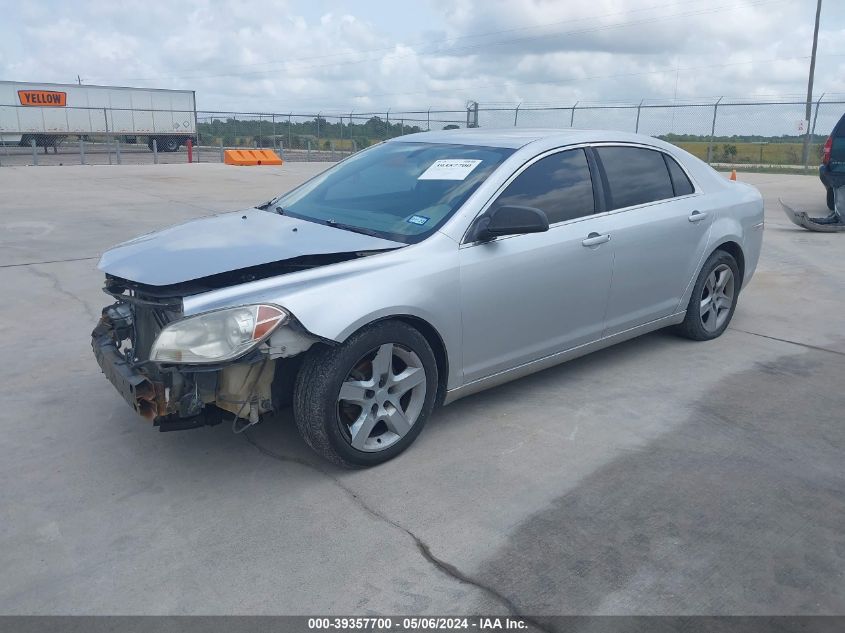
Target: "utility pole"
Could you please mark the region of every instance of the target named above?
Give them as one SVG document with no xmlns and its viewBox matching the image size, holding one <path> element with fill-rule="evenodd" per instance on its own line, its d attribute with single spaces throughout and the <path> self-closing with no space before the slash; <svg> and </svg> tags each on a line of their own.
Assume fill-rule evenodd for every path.
<svg viewBox="0 0 845 633">
<path fill-rule="evenodd" d="M 802 161 L 805 168 L 807 167 L 809 160 L 810 132 L 809 122 L 811 117 L 812 107 L 813 84 L 817 49 L 819 25 L 822 0 L 817 0 L 817 8 L 816 13 L 812 48 L 809 73 L 807 97 L 805 115 L 805 119 L 808 123 L 804 143 Z"/>
</svg>

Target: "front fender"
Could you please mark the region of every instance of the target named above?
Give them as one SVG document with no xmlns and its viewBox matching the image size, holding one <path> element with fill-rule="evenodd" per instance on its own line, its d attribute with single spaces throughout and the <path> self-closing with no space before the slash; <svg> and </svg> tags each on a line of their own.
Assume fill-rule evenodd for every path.
<svg viewBox="0 0 845 633">
<path fill-rule="evenodd" d="M 461 376 L 459 369 L 461 331 L 460 322 L 458 248 L 457 243 L 443 234 L 435 234 L 424 242 L 377 255 L 238 285 L 185 298 L 183 304 L 186 315 L 225 307 L 255 303 L 272 303 L 286 308 L 307 331 L 321 338 L 342 343 L 354 332 L 372 322 L 394 316 L 408 316 L 423 320 L 436 330 L 444 344 L 447 356 L 454 360 L 448 379 L 448 388 L 459 386 Z"/>
</svg>

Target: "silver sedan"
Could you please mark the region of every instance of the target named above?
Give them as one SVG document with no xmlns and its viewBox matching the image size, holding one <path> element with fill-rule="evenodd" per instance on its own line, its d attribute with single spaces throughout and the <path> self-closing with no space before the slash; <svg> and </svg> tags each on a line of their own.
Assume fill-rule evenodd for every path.
<svg viewBox="0 0 845 633">
<path fill-rule="evenodd" d="M 394 457 L 411 445 L 436 406 L 668 325 L 684 336 L 701 342 L 720 336 L 729 324 L 741 291 L 754 274 L 762 242 L 763 202 L 753 187 L 728 180 L 683 150 L 653 138 L 617 132 L 473 129 L 407 135 L 359 152 L 292 191 L 252 209 L 196 220 L 131 240 L 104 253 L 99 266 L 106 274 L 105 291 L 117 301 L 105 309 L 91 341 L 101 369 L 129 404 L 163 432 L 228 422 L 237 433 L 261 421 L 266 414 L 290 405 L 305 442 L 325 458 L 346 466 L 371 466 Z"/>
</svg>

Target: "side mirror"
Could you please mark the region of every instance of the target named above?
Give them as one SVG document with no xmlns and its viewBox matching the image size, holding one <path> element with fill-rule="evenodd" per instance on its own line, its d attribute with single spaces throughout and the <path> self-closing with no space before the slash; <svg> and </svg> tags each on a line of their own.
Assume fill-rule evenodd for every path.
<svg viewBox="0 0 845 633">
<path fill-rule="evenodd" d="M 549 223 L 546 214 L 541 210 L 533 207 L 515 206 L 502 206 L 495 209 L 478 220 L 474 234 L 474 241 L 489 241 L 497 237 L 502 236 L 544 232 L 549 230 Z"/>
</svg>

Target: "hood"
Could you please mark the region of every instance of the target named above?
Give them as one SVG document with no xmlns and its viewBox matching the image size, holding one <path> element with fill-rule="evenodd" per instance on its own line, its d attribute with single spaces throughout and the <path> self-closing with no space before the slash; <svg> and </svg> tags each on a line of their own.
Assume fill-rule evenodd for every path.
<svg viewBox="0 0 845 633">
<path fill-rule="evenodd" d="M 174 284 L 249 267 L 305 256 L 393 249 L 405 246 L 405 244 L 319 224 L 253 208 L 246 211 L 227 213 L 191 221 L 141 236 L 113 247 L 102 255 L 97 268 L 108 274 L 139 283 L 157 286 Z"/>
</svg>

